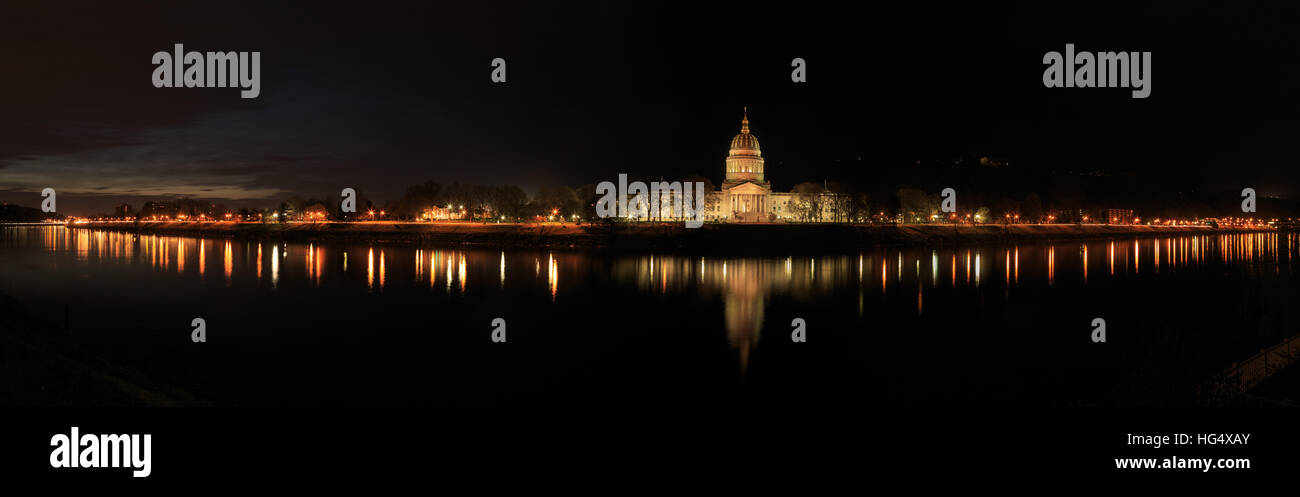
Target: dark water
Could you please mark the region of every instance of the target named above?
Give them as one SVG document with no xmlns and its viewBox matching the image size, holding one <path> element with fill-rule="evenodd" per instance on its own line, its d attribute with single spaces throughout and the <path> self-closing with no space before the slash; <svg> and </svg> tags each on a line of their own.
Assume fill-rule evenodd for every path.
<svg viewBox="0 0 1300 497">
<path fill-rule="evenodd" d="M 1296 235 L 1284 232 L 953 249 L 868 249 L 858 253 L 813 257 L 721 258 L 665 254 L 626 255 L 518 250 L 472 250 L 331 244 L 304 244 L 146 236 L 51 227 L 5 227 L 0 238 L 0 289 L 80 341 L 158 378 L 181 385 L 218 404 L 424 405 L 558 402 L 676 404 L 734 402 L 852 401 L 882 404 L 1179 405 L 1193 403 L 1197 383 L 1297 331 Z M 208 343 L 189 341 L 193 318 L 207 321 Z M 1093 318 L 1106 319 L 1107 344 L 1092 344 Z M 507 343 L 491 343 L 492 319 L 505 318 Z M 792 320 L 805 320 L 807 343 L 791 343 Z"/>
</svg>

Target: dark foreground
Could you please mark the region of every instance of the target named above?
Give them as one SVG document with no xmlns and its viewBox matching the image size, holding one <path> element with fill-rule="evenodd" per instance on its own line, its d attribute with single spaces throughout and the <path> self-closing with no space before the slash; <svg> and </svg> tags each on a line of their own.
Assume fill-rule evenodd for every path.
<svg viewBox="0 0 1300 497">
<path fill-rule="evenodd" d="M 30 313 L 11 297 L 0 294 L 0 375 L 5 379 L 0 385 L 0 405 L 41 406 L 156 406 L 201 405 L 207 404 L 180 388 L 148 377 L 136 369 L 79 342 L 56 325 Z"/>
</svg>

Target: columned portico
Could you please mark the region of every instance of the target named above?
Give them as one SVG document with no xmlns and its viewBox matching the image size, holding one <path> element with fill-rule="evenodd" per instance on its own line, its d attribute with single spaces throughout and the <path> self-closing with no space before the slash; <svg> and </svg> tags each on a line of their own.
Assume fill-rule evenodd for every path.
<svg viewBox="0 0 1300 497">
<path fill-rule="evenodd" d="M 745 212 L 766 212 L 768 208 L 765 195 L 751 194 L 737 194 L 731 196 L 732 200 L 732 211 L 744 213 Z"/>
<path fill-rule="evenodd" d="M 770 192 L 766 185 L 754 182 L 746 181 L 726 188 L 724 192 L 729 208 L 726 214 L 731 220 L 746 222 L 759 222 L 768 220 L 769 205 L 768 200 Z"/>
</svg>

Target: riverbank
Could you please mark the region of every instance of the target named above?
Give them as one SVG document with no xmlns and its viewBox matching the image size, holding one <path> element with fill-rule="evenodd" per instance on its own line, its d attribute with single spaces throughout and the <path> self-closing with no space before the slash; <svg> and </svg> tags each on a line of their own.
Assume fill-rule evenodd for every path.
<svg viewBox="0 0 1300 497">
<path fill-rule="evenodd" d="M 1238 399 L 1233 405 L 1258 405 L 1277 406 L 1300 407 L 1300 366 L 1293 362 L 1291 365 L 1283 368 L 1273 376 L 1267 379 Z"/>
<path fill-rule="evenodd" d="M 152 235 L 291 241 L 470 246 L 553 249 L 602 249 L 705 252 L 724 251 L 729 254 L 830 252 L 877 246 L 946 246 L 1059 242 L 1132 237 L 1203 235 L 1263 231 L 1202 226 L 1056 225 L 879 225 L 829 224 L 708 224 L 696 229 L 686 229 L 681 223 L 521 223 L 405 223 L 401 222 L 321 223 L 275 223 L 93 222 L 69 226 L 75 229 L 107 230 Z"/>
<path fill-rule="evenodd" d="M 208 404 L 180 388 L 152 379 L 135 369 L 113 361 L 96 352 L 81 345 L 64 330 L 27 312 L 15 299 L 0 294 L 0 378 L 0 406 L 191 406 Z"/>
</svg>

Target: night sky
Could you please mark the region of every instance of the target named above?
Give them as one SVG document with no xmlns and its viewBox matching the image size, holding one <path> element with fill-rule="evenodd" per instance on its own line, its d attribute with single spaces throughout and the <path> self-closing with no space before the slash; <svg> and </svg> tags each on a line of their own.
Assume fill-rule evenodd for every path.
<svg viewBox="0 0 1300 497">
<path fill-rule="evenodd" d="M 701 173 L 720 183 L 728 145 L 747 104 L 775 191 L 787 191 L 797 182 L 825 180 L 869 184 L 884 171 L 905 171 L 917 162 L 992 155 L 1037 170 L 1076 170 L 1135 175 L 1138 183 L 1169 190 L 1255 187 L 1262 195 L 1292 199 L 1299 193 L 1300 79 L 1300 16 L 1294 3 L 1221 7 L 1186 1 L 1110 7 L 1078 3 L 1046 9 L 1031 2 L 1018 7 L 927 6 L 811 9 L 808 3 L 729 3 L 704 11 L 695 2 L 664 6 L 651 2 L 399 4 L 372 1 L 336 6 L 313 2 L 291 7 L 223 2 L 196 6 L 156 5 L 127 8 L 118 2 L 79 6 L 0 6 L 0 57 L 6 69 L 0 101 L 0 201 L 36 207 L 43 187 L 58 189 L 61 214 L 108 212 L 114 205 L 189 196 L 237 206 L 270 206 L 289 196 L 336 196 L 342 187 L 357 187 L 376 200 L 396 199 L 407 186 L 424 181 L 519 185 L 529 192 L 546 185 L 576 186 L 614 179 L 618 173 L 675 178 Z M 241 100 L 236 89 L 153 88 L 151 55 L 178 42 L 195 51 L 261 51 L 261 97 Z M 1084 51 L 1152 51 L 1151 98 L 1130 99 L 1128 89 L 1043 88 L 1043 53 L 1063 50 L 1067 42 Z M 508 83 L 494 85 L 489 79 L 493 57 L 506 58 Z M 808 83 L 789 81 L 793 57 L 808 61 Z"/>
</svg>

